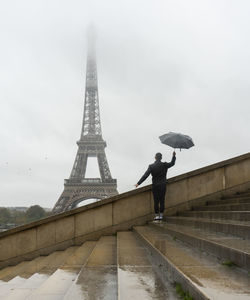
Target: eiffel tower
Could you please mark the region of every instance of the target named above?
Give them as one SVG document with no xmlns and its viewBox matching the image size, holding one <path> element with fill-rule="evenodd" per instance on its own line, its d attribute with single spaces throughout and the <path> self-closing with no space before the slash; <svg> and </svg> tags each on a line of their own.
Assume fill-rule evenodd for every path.
<svg viewBox="0 0 250 300">
<path fill-rule="evenodd" d="M 93 198 L 97 199 L 101 199 L 113 196 L 118 194 L 117 187 L 117 180 L 112 178 L 105 152 L 106 143 L 102 137 L 100 117 L 97 75 L 97 70 L 95 52 L 95 32 L 93 28 L 89 28 L 88 35 L 88 49 L 87 60 L 86 83 L 85 91 L 84 114 L 80 139 L 77 143 L 78 149 L 73 167 L 69 179 L 65 179 L 63 192 L 56 203 L 53 209 L 53 213 L 58 213 L 75 208 L 79 203 L 85 200 Z M 89 157 L 96 157 L 98 162 L 100 174 L 100 178 L 85 178 L 87 163 Z"/>
</svg>

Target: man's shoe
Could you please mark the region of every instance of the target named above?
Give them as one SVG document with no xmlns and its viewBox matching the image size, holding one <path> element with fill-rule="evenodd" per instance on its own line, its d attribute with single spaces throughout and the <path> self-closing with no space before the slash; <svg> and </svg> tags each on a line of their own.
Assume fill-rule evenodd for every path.
<svg viewBox="0 0 250 300">
<path fill-rule="evenodd" d="M 156 221 L 160 220 L 160 217 L 157 213 L 154 218 L 154 221 Z"/>
<path fill-rule="evenodd" d="M 160 213 L 159 218 L 159 220 L 163 220 L 163 213 Z"/>
</svg>

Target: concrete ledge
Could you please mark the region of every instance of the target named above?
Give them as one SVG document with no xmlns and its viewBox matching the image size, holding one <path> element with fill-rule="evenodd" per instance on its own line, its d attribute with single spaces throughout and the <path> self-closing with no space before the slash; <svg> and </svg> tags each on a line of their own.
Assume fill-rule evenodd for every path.
<svg viewBox="0 0 250 300">
<path fill-rule="evenodd" d="M 143 192 L 151 192 L 152 185 L 147 186 L 123 193 L 107 199 L 81 207 L 45 218 L 38 221 L 34 222 L 5 231 L 0 233 L 0 239 L 4 236 L 30 228 L 46 223 L 60 219 L 63 217 L 74 215 L 78 213 L 110 203 L 112 203 L 124 198 L 125 199 Z M 232 188 L 234 186 L 240 185 L 241 183 L 250 182 L 250 151 L 249 153 L 233 158 L 211 165 L 180 175 L 168 179 L 168 189 L 169 189 L 172 183 L 179 182 L 185 187 L 185 182 L 181 182 L 192 177 L 201 175 L 219 168 L 222 168 L 245 161 L 245 169 L 249 169 L 249 174 L 245 171 L 246 178 L 243 182 L 239 183 L 232 184 Z M 168 200 L 166 204 L 169 205 L 169 197 L 173 197 L 170 195 L 167 196 Z M 185 197 L 182 193 L 182 203 Z M 183 193 L 183 188 L 179 190 Z M 222 191 L 226 189 L 225 185 Z M 178 203 L 173 203 L 172 207 L 173 206 Z M 234 176 L 237 177 L 237 172 Z M 241 173 L 242 169 L 238 172 Z M 168 190 L 166 193 L 169 194 Z"/>
<path fill-rule="evenodd" d="M 176 217 L 170 216 L 172 217 L 166 217 L 166 222 L 169 224 L 173 224 L 185 226 L 190 226 L 194 228 L 199 228 L 202 230 L 209 232 L 220 232 L 222 233 L 231 235 L 241 237 L 245 239 L 250 239 L 250 225 L 244 224 L 243 222 L 235 221 L 235 223 L 219 220 L 215 221 L 215 220 L 191 218 L 185 217 L 179 217 L 181 216 Z"/>
<path fill-rule="evenodd" d="M 209 300 L 209 298 L 197 287 L 202 284 L 200 282 L 196 282 L 196 285 L 176 266 L 156 248 L 147 238 L 140 233 L 135 226 L 134 231 L 138 238 L 145 247 L 148 248 L 149 252 L 148 258 L 153 266 L 159 266 L 154 270 L 159 274 L 163 281 L 169 281 L 173 283 L 177 282 L 180 283 L 185 291 L 188 291 L 193 298 L 197 300 Z"/>
<path fill-rule="evenodd" d="M 54 244 L 43 248 L 39 248 L 38 250 L 32 251 L 25 254 L 13 257 L 0 261 L 0 269 L 11 265 L 15 265 L 23 261 L 27 260 L 31 260 L 39 256 L 44 256 L 49 254 L 55 251 L 62 251 L 72 246 L 78 245 L 82 245 L 84 242 L 89 241 L 98 240 L 101 236 L 108 235 L 112 235 L 117 233 L 115 232 L 122 231 L 131 230 L 134 225 L 143 225 L 152 220 L 154 214 L 148 214 L 141 217 L 124 222 L 117 225 L 111 226 L 98 230 L 67 240 L 63 242 Z"/>
<path fill-rule="evenodd" d="M 175 177 L 170 178 L 168 181 L 170 183 L 177 181 L 178 181 L 189 178 L 195 176 L 200 175 L 207 172 L 212 171 L 216 169 L 223 168 L 232 165 L 237 164 L 250 159 L 250 152 L 247 153 L 233 158 L 232 158 L 213 164 L 208 166 L 197 169 Z M 249 174 L 244 174 L 245 176 L 249 178 Z"/>
<path fill-rule="evenodd" d="M 223 192 L 231 189 L 237 186 L 240 190 L 242 185 L 250 182 L 250 153 L 247 154 L 203 168 L 169 179 L 166 196 L 166 210 L 168 215 L 173 208 L 193 200 L 196 199 L 200 199 L 209 195 L 216 195 L 218 192 L 222 197 Z"/>
<path fill-rule="evenodd" d="M 205 195 L 206 196 L 199 197 L 189 200 L 183 201 L 179 203 L 174 203 L 171 205 L 168 204 L 168 196 L 167 194 L 166 201 L 166 206 L 165 215 L 168 216 L 172 216 L 184 211 L 188 210 L 192 210 L 193 207 L 198 206 L 203 206 L 210 203 L 221 200 L 222 198 L 228 195 L 231 195 L 238 192 L 245 191 L 250 188 L 250 181 L 243 183 L 227 189 L 223 189 L 219 191 Z"/>
<path fill-rule="evenodd" d="M 234 262 L 238 266 L 249 271 L 250 269 L 250 254 L 246 252 L 224 245 L 223 242 L 218 241 L 218 242 L 213 241 L 196 235 L 191 233 L 182 232 L 181 230 L 170 228 L 170 226 L 160 226 L 156 224 L 151 224 L 150 226 L 158 228 L 161 231 L 165 233 L 175 237 L 181 241 L 195 248 L 197 248 L 207 252 L 223 260 L 228 260 Z M 235 238 L 236 243 L 239 238 Z"/>
<path fill-rule="evenodd" d="M 200 218 L 204 218 L 212 220 L 224 220 L 241 221 L 245 221 L 249 222 L 250 220 L 250 212 L 248 211 L 244 212 L 240 211 L 188 211 L 186 212 L 182 212 L 178 215 L 185 217 Z"/>
<path fill-rule="evenodd" d="M 152 218 L 153 210 L 153 199 L 151 189 L 151 185 L 144 187 L 103 200 L 92 204 L 59 214 L 19 227 L 0 233 L 0 266 L 4 266 L 22 261 L 24 259 L 33 259 L 35 256 L 48 254 L 56 250 L 62 250 L 72 245 L 79 244 L 89 239 L 96 239 L 104 234 L 112 234 L 119 230 L 127 230 L 134 225 L 142 225 Z M 250 153 L 206 167 L 169 179 L 166 197 L 166 215 L 174 214 L 179 211 L 186 210 L 195 205 L 201 205 L 210 200 L 219 198 L 234 190 L 240 191 L 247 186 L 250 187 Z"/>
</svg>

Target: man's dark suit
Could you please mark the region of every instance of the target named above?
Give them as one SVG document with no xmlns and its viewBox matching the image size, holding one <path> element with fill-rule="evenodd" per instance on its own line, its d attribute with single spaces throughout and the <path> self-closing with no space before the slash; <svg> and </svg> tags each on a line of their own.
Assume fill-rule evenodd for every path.
<svg viewBox="0 0 250 300">
<path fill-rule="evenodd" d="M 159 161 L 161 160 L 157 160 L 152 164 L 150 164 L 146 172 L 145 173 L 138 182 L 137 184 L 140 185 L 151 173 L 152 177 L 152 190 L 154 197 L 154 205 L 155 213 L 158 214 L 159 212 L 159 203 L 160 205 L 160 213 L 163 213 L 164 211 L 165 198 L 166 188 L 167 179 L 166 178 L 168 168 L 172 167 L 175 164 L 176 158 L 174 154 L 170 163 L 164 162 Z"/>
</svg>

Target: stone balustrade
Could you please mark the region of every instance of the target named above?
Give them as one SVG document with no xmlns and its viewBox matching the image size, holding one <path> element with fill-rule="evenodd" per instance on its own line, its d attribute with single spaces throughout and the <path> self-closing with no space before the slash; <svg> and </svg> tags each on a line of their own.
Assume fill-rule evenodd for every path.
<svg viewBox="0 0 250 300">
<path fill-rule="evenodd" d="M 122 230 L 127 230 L 136 225 L 142 225 L 152 219 L 153 211 L 153 198 L 151 190 L 151 185 L 131 191 L 69 211 L 0 233 L 0 267 L 16 264 L 21 261 L 32 259 L 40 255 L 46 255 L 57 250 L 62 250 L 74 245 L 79 245 L 88 240 L 95 240 L 104 235 L 110 235 Z M 169 179 L 166 197 L 166 214 L 170 215 L 189 208 L 193 205 L 201 204 L 212 199 L 223 196 L 235 189 L 239 190 L 242 189 L 250 188 L 250 152 L 243 155 L 178 176 Z"/>
</svg>

